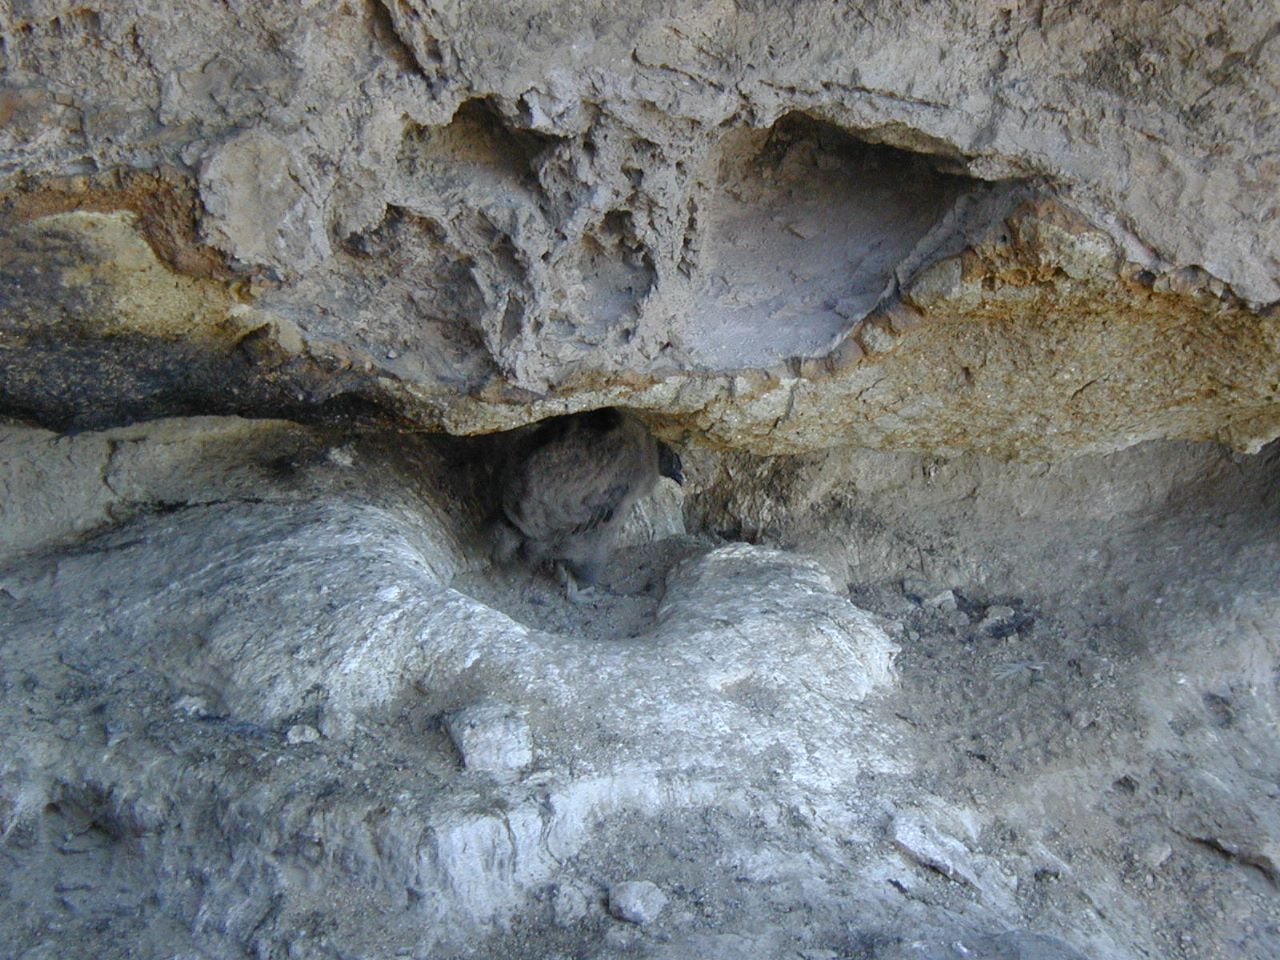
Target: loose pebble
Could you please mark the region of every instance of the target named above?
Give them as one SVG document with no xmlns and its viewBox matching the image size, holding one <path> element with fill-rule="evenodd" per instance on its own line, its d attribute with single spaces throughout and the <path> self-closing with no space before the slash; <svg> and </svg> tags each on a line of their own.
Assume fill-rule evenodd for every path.
<svg viewBox="0 0 1280 960">
<path fill-rule="evenodd" d="M 518 771 L 532 763 L 532 739 L 529 726 L 510 705 L 494 700 L 484 700 L 446 716 L 445 723 L 446 730 L 462 758 L 463 765 L 469 770 L 497 773 Z"/>
<path fill-rule="evenodd" d="M 626 881 L 611 886 L 609 893 L 609 913 L 618 919 L 637 924 L 645 924 L 656 920 L 666 906 L 668 899 L 658 886 L 649 881 Z"/>
</svg>

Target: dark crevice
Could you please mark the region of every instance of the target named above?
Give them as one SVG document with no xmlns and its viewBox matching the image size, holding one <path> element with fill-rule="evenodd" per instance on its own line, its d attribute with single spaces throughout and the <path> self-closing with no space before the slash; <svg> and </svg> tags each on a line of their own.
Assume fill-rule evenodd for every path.
<svg viewBox="0 0 1280 960">
<path fill-rule="evenodd" d="M 394 21 L 384 2 L 370 0 L 366 6 L 370 31 L 390 58 L 403 70 L 426 76 L 412 49 L 399 35 Z"/>
<path fill-rule="evenodd" d="M 158 340 L 133 333 L 102 339 L 28 339 L 20 362 L 0 366 L 0 415 L 71 433 L 109 428 L 166 417 L 206 415 L 282 418 L 315 423 L 397 424 L 402 422 L 371 375 L 341 370 L 311 359 L 293 358 L 269 365 L 258 363 L 242 348 L 223 350 L 196 343 Z"/>
</svg>

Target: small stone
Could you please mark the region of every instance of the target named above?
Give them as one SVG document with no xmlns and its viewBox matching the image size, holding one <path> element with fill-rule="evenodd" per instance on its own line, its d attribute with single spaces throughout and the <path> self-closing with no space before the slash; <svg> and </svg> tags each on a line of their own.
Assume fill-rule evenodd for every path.
<svg viewBox="0 0 1280 960">
<path fill-rule="evenodd" d="M 295 724 L 288 729 L 285 739 L 288 744 L 293 745 L 316 742 L 321 738 L 320 732 L 313 726 L 306 724 Z"/>
<path fill-rule="evenodd" d="M 462 758 L 463 764 L 468 770 L 507 773 L 518 771 L 532 763 L 532 739 L 529 726 L 510 705 L 495 700 L 483 700 L 445 717 L 446 730 Z"/>
<path fill-rule="evenodd" d="M 609 913 L 618 919 L 637 924 L 645 924 L 657 919 L 669 900 L 658 886 L 649 881 L 626 881 L 611 886 L 609 893 Z"/>
<path fill-rule="evenodd" d="M 900 301 L 896 301 L 882 309 L 882 314 L 889 324 L 895 334 L 902 335 L 920 326 L 922 322 L 921 314 Z"/>
<path fill-rule="evenodd" d="M 979 628 L 989 633 L 997 631 L 1011 623 L 1016 618 L 1016 611 L 1011 607 L 1000 605 L 994 605 L 986 608 L 983 618 L 979 624 Z"/>
<path fill-rule="evenodd" d="M 355 461 L 354 449 L 348 445 L 329 448 L 326 453 L 328 459 L 333 463 L 341 467 L 350 467 L 354 465 Z"/>
<path fill-rule="evenodd" d="M 924 600 L 923 605 L 928 608 L 938 610 L 944 613 L 949 613 L 958 609 L 958 601 L 953 591 L 949 590 L 945 590 Z"/>
<path fill-rule="evenodd" d="M 1143 852 L 1142 859 L 1145 864 L 1152 869 L 1156 869 L 1162 866 L 1173 853 L 1172 847 L 1168 843 L 1162 842 L 1155 842 L 1147 847 Z"/>
<path fill-rule="evenodd" d="M 936 871 L 954 882 L 965 883 L 976 888 L 981 885 L 969 851 L 964 845 L 954 838 L 943 834 L 921 816 L 911 813 L 899 813 L 894 818 L 890 831 L 891 841 L 901 852 L 922 866 Z"/>
<path fill-rule="evenodd" d="M 868 322 L 863 324 L 860 331 L 860 340 L 866 350 L 870 353 L 879 353 L 886 352 L 896 345 L 897 339 L 894 335 L 875 322 Z"/>
<path fill-rule="evenodd" d="M 209 716 L 209 709 L 207 701 L 202 697 L 188 694 L 180 697 L 173 704 L 174 708 L 193 717 L 199 718 Z"/>
</svg>

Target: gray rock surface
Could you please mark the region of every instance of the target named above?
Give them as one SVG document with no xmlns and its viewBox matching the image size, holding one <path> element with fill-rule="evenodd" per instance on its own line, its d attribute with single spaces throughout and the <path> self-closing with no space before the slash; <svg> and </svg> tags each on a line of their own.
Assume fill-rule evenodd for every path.
<svg viewBox="0 0 1280 960">
<path fill-rule="evenodd" d="M 1261 960 L 1277 947 L 1271 908 L 1280 820 L 1264 773 L 1275 751 L 1276 460 L 1170 443 L 1074 465 L 1018 469 L 977 458 L 894 471 L 898 455 L 823 454 L 822 475 L 861 497 L 861 513 L 823 513 L 825 542 L 804 504 L 824 495 L 801 462 L 757 464 L 750 487 L 716 482 L 717 470 L 743 471 L 736 456 L 688 458 L 687 529 L 710 530 L 747 496 L 776 543 L 802 537 L 814 556 L 679 532 L 664 495 L 643 504 L 593 603 L 571 605 L 549 575 L 489 568 L 483 542 L 485 447 L 436 438 L 364 437 L 274 422 L 198 419 L 62 437 L 15 426 L 6 435 L 4 542 L 16 544 L 1 567 L 0 829 L 7 865 L 0 925 L 17 956 L 55 944 L 61 956 L 434 955 L 445 957 L 951 957 L 1225 957 Z M 905 583 L 952 583 L 950 613 L 903 595 Z M 895 530 L 930 550 L 925 567 L 892 549 Z M 981 612 L 1012 609 L 1009 634 L 982 629 Z"/>
<path fill-rule="evenodd" d="M 1087 960 L 1086 956 L 1058 939 L 1016 930 L 994 936 L 970 938 L 950 943 L 914 943 L 900 951 L 883 955 L 886 960 L 977 960 Z"/>
<path fill-rule="evenodd" d="M 1280 849 L 1280 586 L 1280 230 L 1280 24 L 1270 2 L 884 2 L 872 4 L 405 0 L 25 2 L 0 3 L 0 736 L 0 936 L 5 956 L 146 960 L 263 958 L 926 960 L 1275 960 Z M 574 606 L 540 567 L 492 568 L 483 535 L 493 516 L 495 431 L 603 405 L 631 409 L 685 457 L 686 486 L 664 482 L 629 514 L 598 590 Z"/>
<path fill-rule="evenodd" d="M 1279 251 L 1259 200 L 1274 192 L 1276 172 L 1249 159 L 1275 133 L 1277 58 L 1270 37 L 1275 12 L 1260 4 L 1190 3 L 1165 16 L 1144 16 L 1138 4 L 1100 4 L 1088 10 L 1039 11 L 1001 4 L 979 9 L 896 3 L 859 17 L 818 3 L 730 11 L 684 3 L 664 10 L 620 9 L 603 18 L 586 2 L 484 10 L 451 3 L 260 5 L 248 16 L 211 3 L 176 6 L 156 0 L 122 9 L 31 3 L 6 14 L 9 126 L 5 133 L 9 169 L 44 176 L 79 172 L 88 157 L 99 167 L 202 161 L 202 191 L 216 238 L 240 260 L 297 267 L 331 252 L 316 223 L 337 222 L 348 232 L 377 224 L 389 203 L 412 209 L 441 186 L 500 207 L 494 186 L 518 187 L 528 174 L 519 149 L 503 155 L 458 137 L 450 158 L 419 169 L 403 135 L 414 124 L 428 141 L 465 101 L 487 98 L 513 134 L 494 124 L 491 136 L 531 152 L 543 149 L 585 236 L 592 212 L 631 189 L 626 167 L 645 173 L 637 197 L 663 200 L 682 187 L 678 169 L 713 143 L 719 124 L 747 113 L 763 128 L 790 110 L 812 111 L 876 141 L 942 157 L 958 170 L 986 179 L 1045 175 L 1062 181 L 1176 263 L 1199 263 L 1259 302 L 1280 298 L 1269 259 Z M 508 199 L 510 222 L 536 234 L 517 193 Z M 261 209 L 280 210 L 273 242 L 261 236 Z M 600 196 L 581 204 L 574 192 L 598 183 Z M 341 142 L 350 147 L 332 166 L 319 163 Z M 594 155 L 577 139 L 590 132 Z"/>
</svg>

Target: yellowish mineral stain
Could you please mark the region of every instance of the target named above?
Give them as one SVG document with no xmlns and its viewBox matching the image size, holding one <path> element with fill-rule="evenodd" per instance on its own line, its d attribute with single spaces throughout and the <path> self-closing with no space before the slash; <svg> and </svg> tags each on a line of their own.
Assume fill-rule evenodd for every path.
<svg viewBox="0 0 1280 960">
<path fill-rule="evenodd" d="M 106 307 L 80 319 L 97 326 L 104 336 L 132 333 L 164 339 L 234 341 L 244 334 L 243 325 L 232 321 L 233 308 L 239 305 L 228 283 L 178 274 L 159 260 L 138 229 L 138 216 L 126 210 L 107 213 L 78 211 L 45 216 L 26 225 L 27 231 L 71 234 L 85 246 L 86 259 L 62 271 L 61 282 L 68 287 L 82 287 Z"/>
</svg>

